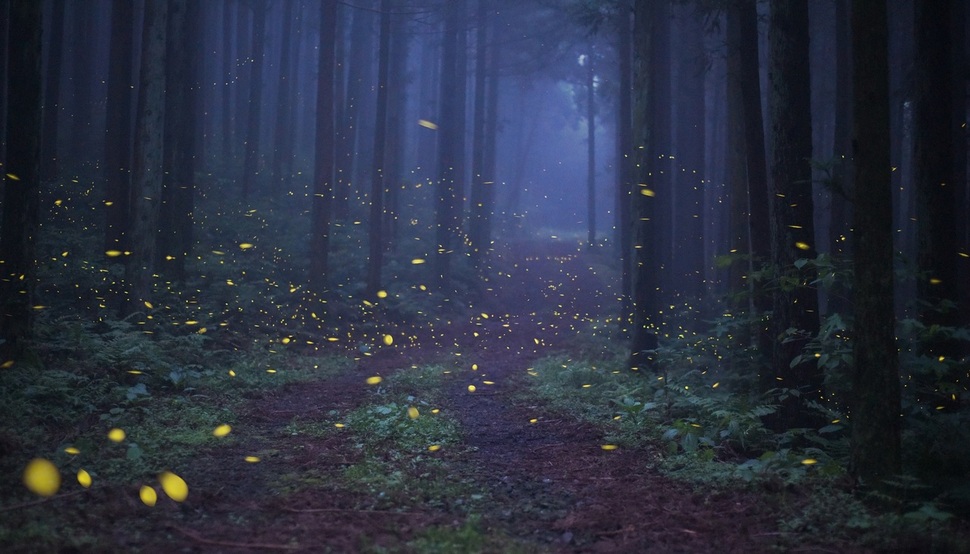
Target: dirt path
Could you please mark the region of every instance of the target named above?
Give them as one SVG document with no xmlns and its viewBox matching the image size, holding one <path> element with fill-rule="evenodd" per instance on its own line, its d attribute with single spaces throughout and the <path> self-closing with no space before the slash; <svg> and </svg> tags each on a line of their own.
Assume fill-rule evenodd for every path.
<svg viewBox="0 0 970 554">
<path fill-rule="evenodd" d="M 193 488 L 185 503 L 161 502 L 148 513 L 135 495 L 104 490 L 89 493 L 101 520 L 89 523 L 109 528 L 118 549 L 154 552 L 247 552 L 268 551 L 333 552 L 754 552 L 771 550 L 776 538 L 774 517 L 755 495 L 696 493 L 649 470 L 650 451 L 602 450 L 603 437 L 595 428 L 547 410 L 521 394 L 527 370 L 538 358 L 571 348 L 581 326 L 577 319 L 610 313 L 615 307 L 615 286 L 597 266 L 597 258 L 566 243 L 517 244 L 497 257 L 501 268 L 489 297 L 468 320 L 443 322 L 419 343 L 362 358 L 357 369 L 333 379 L 293 384 L 253 398 L 239 415 L 231 444 L 204 451 L 179 473 Z M 376 464 L 353 431 L 335 430 L 335 424 L 357 407 L 387 400 L 362 382 L 369 375 L 389 376 L 431 362 L 451 369 L 438 386 L 434 406 L 458 421 L 463 444 L 433 454 L 404 452 L 389 448 L 379 452 Z M 346 486 L 349 474 L 356 475 L 358 486 Z M 358 483 L 381 482 L 370 489 Z"/>
<path fill-rule="evenodd" d="M 478 509 L 480 533 L 507 536 L 523 551 L 629 552 L 749 552 L 769 548 L 770 517 L 750 498 L 698 495 L 646 470 L 649 452 L 604 451 L 598 430 L 517 400 L 526 370 L 537 358 L 567 348 L 577 329 L 574 315 L 584 317 L 607 313 L 614 306 L 612 287 L 588 256 L 568 244 L 541 245 L 517 245 L 500 256 L 501 274 L 482 315 L 465 322 L 450 322 L 432 338 L 439 350 L 418 347 L 396 354 L 364 359 L 357 373 L 337 380 L 291 386 L 253 402 L 248 419 L 250 435 L 265 437 L 239 445 L 236 452 L 223 452 L 220 458 L 239 460 L 252 451 L 264 454 L 258 473 L 239 461 L 226 466 L 221 459 L 201 462 L 198 471 L 220 471 L 227 487 L 201 496 L 192 506 L 200 519 L 196 525 L 171 527 L 172 538 L 188 551 L 286 549 L 339 552 L 387 548 L 395 551 L 423 530 L 459 526 L 467 513 L 434 503 L 397 505 L 332 486 L 333 479 L 360 460 L 342 434 L 317 438 L 295 435 L 293 419 L 318 422 L 331 413 L 343 413 L 368 400 L 369 391 L 361 385 L 362 376 L 390 372 L 416 362 L 437 362 L 456 367 L 445 384 L 441 409 L 458 417 L 467 449 L 450 461 L 451 478 L 464 482 L 490 501 Z M 275 476 L 302 475 L 291 493 L 279 498 L 265 496 Z M 149 549 L 162 545 L 149 541 Z"/>
</svg>

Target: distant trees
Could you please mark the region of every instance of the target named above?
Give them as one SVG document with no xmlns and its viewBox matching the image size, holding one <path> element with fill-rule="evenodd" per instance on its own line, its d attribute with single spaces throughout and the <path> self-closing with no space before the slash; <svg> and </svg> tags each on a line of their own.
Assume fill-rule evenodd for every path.
<svg viewBox="0 0 970 554">
<path fill-rule="evenodd" d="M 9 140 L 6 146 L 2 224 L 0 228 L 0 337 L 0 355 L 4 361 L 21 356 L 31 332 L 35 273 L 35 244 L 38 227 L 38 211 L 40 176 L 42 94 L 41 51 L 42 3 L 31 0 L 10 0 L 9 5 L 7 74 L 15 77 L 6 80 L 6 136 Z"/>
</svg>

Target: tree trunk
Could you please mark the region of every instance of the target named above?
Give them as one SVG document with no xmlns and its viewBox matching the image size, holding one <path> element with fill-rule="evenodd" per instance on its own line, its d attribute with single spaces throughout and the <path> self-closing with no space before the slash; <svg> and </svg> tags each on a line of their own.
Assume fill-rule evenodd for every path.
<svg viewBox="0 0 970 554">
<path fill-rule="evenodd" d="M 291 0 L 284 5 L 282 18 L 283 20 L 280 49 L 279 82 L 273 145 L 272 174 L 275 185 L 273 193 L 283 194 L 289 184 L 291 174 L 283 168 L 290 165 L 284 161 L 292 158 L 292 138 L 294 131 L 290 116 L 292 112 L 290 105 L 296 102 L 290 90 L 292 85 L 290 68 L 291 54 L 293 13 L 296 2 Z"/>
<path fill-rule="evenodd" d="M 901 472 L 901 448 L 900 389 L 893 307 L 893 240 L 889 113 L 888 26 L 886 0 L 852 0 L 853 106 L 855 128 L 853 140 L 854 180 L 853 240 L 855 320 L 853 389 L 851 414 L 852 418 L 851 469 L 854 476 L 870 487 Z"/>
<path fill-rule="evenodd" d="M 260 123 L 262 103 L 262 81 L 265 39 L 265 19 L 266 5 L 265 0 L 253 0 L 251 5 L 253 22 L 253 56 L 247 119 L 246 144 L 243 173 L 242 201 L 245 206 L 254 192 L 261 168 L 260 153 Z"/>
<path fill-rule="evenodd" d="M 915 45 L 913 116 L 913 156 L 916 205 L 917 260 L 920 277 L 917 283 L 917 299 L 919 303 L 919 318 L 927 326 L 935 325 L 954 326 L 960 321 L 955 306 L 959 299 L 960 287 L 957 280 L 957 259 L 956 208 L 953 155 L 953 141 L 957 131 L 952 116 L 952 82 L 948 65 L 940 65 L 949 61 L 951 48 L 949 30 L 941 27 L 941 22 L 948 21 L 951 0 L 920 0 L 915 3 Z M 957 354 L 956 345 L 948 341 L 934 341 L 926 346 L 926 354 L 951 357 Z"/>
<path fill-rule="evenodd" d="M 46 66 L 44 70 L 44 101 L 43 116 L 41 181 L 50 182 L 59 177 L 60 161 L 58 154 L 58 127 L 59 117 L 63 109 L 61 103 L 60 82 L 63 69 L 63 47 L 65 2 L 51 2 L 51 10 L 50 35 L 46 41 L 48 50 Z"/>
<path fill-rule="evenodd" d="M 337 4 L 336 0 L 321 0 L 321 18 L 316 109 L 316 139 L 310 249 L 310 266 L 309 289 L 315 303 L 324 302 L 327 291 L 330 223 L 335 169 L 335 135 L 334 88 Z"/>
<path fill-rule="evenodd" d="M 192 217 L 194 209 L 194 175 L 196 144 L 195 126 L 196 122 L 196 92 L 198 88 L 198 69 L 196 64 L 201 54 L 192 46 L 193 29 L 198 29 L 200 3 L 189 0 L 169 0 L 167 40 L 164 142 L 163 164 L 164 170 L 161 213 L 157 245 L 156 266 L 175 281 L 185 281 L 185 260 L 192 247 Z"/>
<path fill-rule="evenodd" d="M 154 256 L 162 187 L 163 155 L 163 140 L 166 39 L 166 23 L 168 2 L 164 0 L 146 0 L 143 27 L 138 99 L 135 129 L 134 156 L 133 160 L 130 235 L 130 254 L 126 260 L 126 273 L 127 295 L 124 313 L 131 314 L 144 308 L 151 296 Z"/>
<path fill-rule="evenodd" d="M 381 272 L 383 263 L 384 241 L 383 227 L 384 197 L 386 185 L 385 180 L 385 157 L 388 98 L 388 80 L 390 51 L 390 13 L 393 7 L 391 0 L 381 0 L 380 9 L 380 32 L 378 54 L 378 82 L 372 172 L 371 176 L 369 234 L 369 258 L 367 278 L 367 293 L 373 296 L 381 289 Z"/>
<path fill-rule="evenodd" d="M 344 221 L 351 217 L 350 199 L 354 196 L 353 191 L 359 188 L 357 180 L 359 172 L 359 146 L 365 140 L 360 130 L 362 119 L 361 107 L 366 95 L 367 78 L 371 70 L 371 53 L 373 49 L 368 22 L 372 14 L 363 10 L 354 10 L 349 40 L 350 41 L 347 72 L 346 95 L 344 102 L 342 134 L 338 143 L 337 174 L 338 178 L 334 192 L 334 215 L 337 220 Z"/>
<path fill-rule="evenodd" d="M 587 124 L 587 241 L 587 247 L 594 247 L 596 239 L 596 216 L 595 193 L 595 133 L 596 129 L 595 118 L 595 77 L 592 48 L 589 48 L 589 53 L 586 57 L 586 66 L 587 110 L 586 116 Z"/>
<path fill-rule="evenodd" d="M 105 213 L 106 219 L 104 248 L 105 252 L 129 250 L 126 237 L 128 231 L 131 188 L 132 143 L 131 114 L 133 89 L 134 9 L 133 0 L 112 0 L 108 96 L 108 105 L 112 108 L 107 111 L 105 131 Z"/>
<path fill-rule="evenodd" d="M 633 144 L 636 149 L 637 184 L 632 192 L 633 212 L 636 219 L 633 240 L 633 334 L 629 367 L 634 370 L 652 367 L 651 351 L 657 347 L 655 328 L 658 311 L 658 269 L 655 214 L 656 207 L 653 170 L 657 168 L 652 161 L 656 153 L 655 132 L 658 112 L 653 105 L 660 84 L 667 84 L 664 80 L 657 78 L 656 65 L 658 26 L 669 24 L 664 19 L 667 7 L 651 0 L 636 0 L 634 7 L 633 122 Z"/>
<path fill-rule="evenodd" d="M 727 141 L 729 145 L 726 175 L 730 200 L 729 221 L 729 238 L 728 247 L 734 258 L 729 268 L 728 289 L 732 299 L 731 309 L 753 310 L 749 295 L 745 298 L 743 293 L 748 292 L 751 284 L 751 260 L 749 225 L 750 216 L 749 212 L 746 128 L 742 82 L 742 37 L 740 21 L 742 6 L 736 1 L 729 6 L 726 16 L 727 81 L 726 86 L 727 108 Z M 738 337 L 740 344 L 750 336 Z"/>
<path fill-rule="evenodd" d="M 770 370 L 761 374 L 762 391 L 779 388 L 797 391 L 807 401 L 820 401 L 822 378 L 815 360 L 790 367 L 793 360 L 819 329 L 817 292 L 809 284 L 816 276 L 812 270 L 799 271 L 794 264 L 798 258 L 814 258 L 816 254 L 814 233 L 812 183 L 810 160 L 812 156 L 808 40 L 808 9 L 805 0 L 777 0 L 770 4 L 768 35 L 769 55 L 768 64 L 769 86 L 768 102 L 772 140 L 769 156 L 769 217 L 771 228 L 771 262 L 777 282 L 772 298 L 771 332 L 775 342 Z M 809 426 L 815 422 L 807 417 L 800 398 L 789 394 L 771 421 L 777 429 Z"/>
<path fill-rule="evenodd" d="M 618 14 L 618 42 L 619 98 L 617 104 L 617 196 L 616 200 L 617 230 L 621 278 L 621 300 L 620 323 L 624 334 L 629 333 L 629 325 L 633 322 L 632 301 L 632 233 L 634 225 L 632 218 L 632 211 L 634 186 L 634 156 L 632 130 L 632 80 L 631 24 L 629 11 L 621 9 Z"/>
<path fill-rule="evenodd" d="M 436 234 L 437 252 L 435 258 L 435 272 L 439 289 L 450 285 L 451 260 L 460 230 L 459 214 L 464 144 L 463 136 L 465 99 L 464 94 L 465 68 L 460 64 L 459 48 L 465 4 L 464 0 L 447 3 L 442 42 L 440 108 L 438 136 L 439 167 L 436 188 Z"/>
<path fill-rule="evenodd" d="M 407 70 L 409 43 L 410 38 L 407 33 L 407 22 L 398 15 L 392 22 L 388 83 L 389 89 L 395 93 L 389 97 L 385 163 L 384 171 L 387 200 L 384 219 L 386 240 L 392 247 L 397 242 L 400 224 L 400 193 L 403 182 L 402 173 L 405 140 L 404 119 L 406 114 L 409 82 Z"/>
<path fill-rule="evenodd" d="M 4 93 L 7 99 L 6 137 L 17 137 L 7 145 L 4 172 L 4 195 L 2 225 L 0 229 L 0 258 L 3 262 L 0 287 L 0 359 L 7 361 L 21 357 L 32 332 L 32 302 L 35 285 L 35 243 L 39 220 L 40 135 L 42 115 L 42 85 L 41 58 L 42 14 L 41 3 L 34 0 L 11 0 L 9 4 L 8 71 L 9 78 Z"/>
<path fill-rule="evenodd" d="M 231 145 L 232 127 L 232 115 L 231 102 L 233 85 L 232 54 L 232 18 L 233 12 L 231 8 L 232 0 L 226 0 L 223 4 L 222 65 L 222 73 L 223 83 L 221 100 L 222 154 L 224 163 L 230 163 L 233 154 Z"/>
<path fill-rule="evenodd" d="M 477 8 L 476 47 L 474 93 L 472 152 L 472 186 L 470 204 L 470 218 L 468 228 L 471 262 L 476 272 L 481 272 L 484 252 L 487 247 L 488 238 L 483 235 L 483 224 L 485 205 L 484 201 L 485 189 L 492 184 L 485 182 L 484 160 L 485 156 L 485 130 L 486 100 L 485 95 L 487 72 L 486 66 L 489 52 L 487 43 L 489 21 L 486 0 L 479 0 Z"/>
</svg>

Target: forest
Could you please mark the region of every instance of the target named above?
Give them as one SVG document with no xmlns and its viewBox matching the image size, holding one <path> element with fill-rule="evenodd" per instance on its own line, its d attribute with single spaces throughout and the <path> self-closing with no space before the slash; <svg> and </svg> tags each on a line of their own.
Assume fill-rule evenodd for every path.
<svg viewBox="0 0 970 554">
<path fill-rule="evenodd" d="M 0 0 L 0 476 L 0 549 L 5 552 L 845 552 L 970 552 L 970 187 L 967 122 L 970 105 L 970 8 L 958 0 Z"/>
</svg>

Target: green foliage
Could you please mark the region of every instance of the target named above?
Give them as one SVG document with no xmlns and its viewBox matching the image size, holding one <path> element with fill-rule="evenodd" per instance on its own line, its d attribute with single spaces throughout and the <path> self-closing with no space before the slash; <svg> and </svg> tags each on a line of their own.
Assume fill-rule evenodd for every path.
<svg viewBox="0 0 970 554">
<path fill-rule="evenodd" d="M 401 402 L 390 402 L 382 404 L 365 406 L 349 413 L 346 418 L 347 425 L 353 430 L 358 441 L 358 448 L 388 448 L 397 452 L 424 452 L 432 445 L 446 446 L 460 443 L 461 437 L 457 422 L 444 414 L 432 414 L 429 406 L 409 396 Z M 419 411 L 418 417 L 412 420 L 407 411 L 412 407 L 417 407 Z"/>
</svg>

